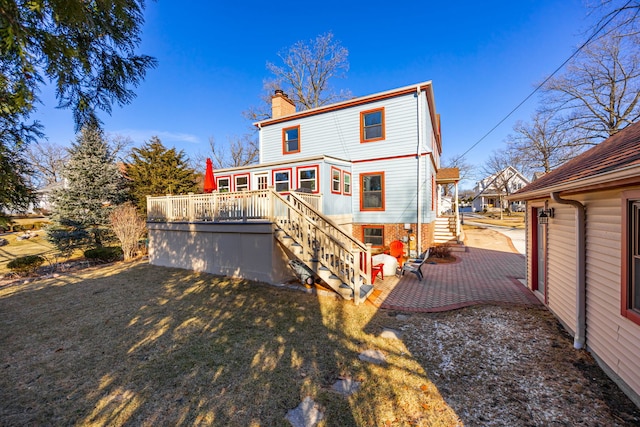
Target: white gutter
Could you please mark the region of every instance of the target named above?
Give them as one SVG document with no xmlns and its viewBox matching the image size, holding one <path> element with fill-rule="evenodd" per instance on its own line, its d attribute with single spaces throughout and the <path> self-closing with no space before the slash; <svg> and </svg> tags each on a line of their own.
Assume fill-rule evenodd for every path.
<svg viewBox="0 0 640 427">
<path fill-rule="evenodd" d="M 422 253 L 421 249 L 422 235 L 421 231 L 422 217 L 421 215 L 422 207 L 421 174 L 422 170 L 421 163 L 422 161 L 421 156 L 421 152 L 423 140 L 423 133 L 424 133 L 422 120 L 423 112 L 421 100 L 421 87 L 419 84 L 416 88 L 417 94 L 417 113 L 418 125 L 417 130 L 418 134 L 417 141 L 417 152 L 416 156 L 417 160 L 417 215 L 416 248 L 418 257 Z"/>
<path fill-rule="evenodd" d="M 563 199 L 559 196 L 559 192 L 552 192 L 550 195 L 553 201 L 560 204 L 570 205 L 576 208 L 575 215 L 577 227 L 576 238 L 577 263 L 576 268 L 576 279 L 577 283 L 576 298 L 576 313 L 577 321 L 574 339 L 574 348 L 579 349 L 584 347 L 586 340 L 586 242 L 586 210 L 584 205 L 578 201 L 574 200 Z"/>
</svg>

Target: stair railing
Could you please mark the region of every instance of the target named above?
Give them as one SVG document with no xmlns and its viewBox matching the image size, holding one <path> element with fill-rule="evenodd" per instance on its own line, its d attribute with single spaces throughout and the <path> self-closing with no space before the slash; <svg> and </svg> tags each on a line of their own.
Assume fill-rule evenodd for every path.
<svg viewBox="0 0 640 427">
<path fill-rule="evenodd" d="M 370 249 L 365 245 L 345 232 L 338 226 L 319 212 L 310 204 L 295 193 L 290 193 L 287 199 L 273 190 L 273 199 L 275 203 L 273 221 L 299 244 L 302 246 L 302 261 L 311 266 L 319 264 L 327 268 L 344 283 L 353 289 L 354 303 L 360 304 L 360 289 L 362 285 L 370 284 L 371 266 L 369 260 L 371 256 Z"/>
</svg>

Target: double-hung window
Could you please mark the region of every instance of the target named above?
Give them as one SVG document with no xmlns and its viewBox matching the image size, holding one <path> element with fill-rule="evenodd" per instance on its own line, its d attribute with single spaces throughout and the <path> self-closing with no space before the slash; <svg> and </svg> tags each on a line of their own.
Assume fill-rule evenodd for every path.
<svg viewBox="0 0 640 427">
<path fill-rule="evenodd" d="M 230 190 L 230 179 L 228 178 L 218 178 L 217 181 L 217 187 L 219 192 L 229 192 Z"/>
<path fill-rule="evenodd" d="M 374 247 L 382 247 L 384 240 L 384 228 L 381 226 L 364 226 L 363 229 L 364 239 L 364 243 L 370 243 Z"/>
<path fill-rule="evenodd" d="M 239 176 L 235 176 L 235 191 L 247 191 L 249 188 L 249 176 L 247 175 L 241 175 Z"/>
<path fill-rule="evenodd" d="M 274 171 L 274 177 L 273 181 L 275 186 L 275 192 L 286 192 L 290 191 L 291 171 L 289 170 L 280 170 L 278 171 Z"/>
<path fill-rule="evenodd" d="M 384 108 L 361 112 L 360 117 L 360 121 L 361 129 L 360 134 L 361 138 L 361 142 L 369 142 L 381 140 L 385 138 L 384 119 Z"/>
<path fill-rule="evenodd" d="M 385 209 L 384 192 L 384 172 L 376 172 L 372 173 L 366 173 L 360 174 L 360 207 L 362 211 L 370 211 L 383 210 Z"/>
<path fill-rule="evenodd" d="M 351 195 L 351 173 L 347 172 L 343 172 L 343 194 L 347 195 Z"/>
<path fill-rule="evenodd" d="M 296 153 L 300 152 L 300 129 L 299 125 L 294 127 L 286 128 L 283 129 L 283 142 L 283 154 L 289 154 Z"/>
<path fill-rule="evenodd" d="M 318 189 L 317 185 L 318 169 L 317 167 L 310 167 L 306 168 L 297 168 L 298 176 L 298 188 L 304 189 L 315 193 Z"/>
<path fill-rule="evenodd" d="M 339 169 L 332 167 L 331 170 L 331 192 L 336 194 L 340 194 L 341 192 L 341 172 Z"/>
<path fill-rule="evenodd" d="M 623 201 L 622 242 L 622 266 L 621 314 L 637 324 L 640 324 L 640 191 L 633 191 L 623 192 L 622 201 Z"/>
</svg>

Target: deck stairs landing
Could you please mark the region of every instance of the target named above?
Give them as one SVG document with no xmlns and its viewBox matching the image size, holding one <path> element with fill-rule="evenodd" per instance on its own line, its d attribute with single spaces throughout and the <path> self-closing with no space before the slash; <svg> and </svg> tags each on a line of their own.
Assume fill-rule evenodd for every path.
<svg viewBox="0 0 640 427">
<path fill-rule="evenodd" d="M 276 193 L 276 208 L 274 237 L 294 256 L 312 270 L 314 274 L 345 299 L 352 300 L 357 304 L 363 302 L 375 290 L 370 282 L 366 259 L 370 259 L 370 250 L 367 246 L 355 239 L 326 217 L 303 199 L 294 193 L 285 198 Z"/>
</svg>

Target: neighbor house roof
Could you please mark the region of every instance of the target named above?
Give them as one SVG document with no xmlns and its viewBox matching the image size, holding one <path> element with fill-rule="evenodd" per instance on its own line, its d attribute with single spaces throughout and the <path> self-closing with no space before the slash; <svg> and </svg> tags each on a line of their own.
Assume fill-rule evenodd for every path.
<svg viewBox="0 0 640 427">
<path fill-rule="evenodd" d="M 508 198 L 514 200 L 521 200 L 548 197 L 551 192 L 562 192 L 567 194 L 585 192 L 629 185 L 640 184 L 640 122 L 629 126 L 592 148 L 538 179 L 512 195 Z"/>
</svg>

